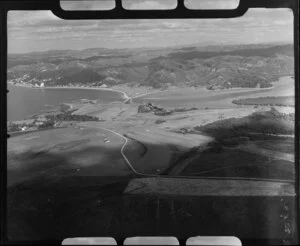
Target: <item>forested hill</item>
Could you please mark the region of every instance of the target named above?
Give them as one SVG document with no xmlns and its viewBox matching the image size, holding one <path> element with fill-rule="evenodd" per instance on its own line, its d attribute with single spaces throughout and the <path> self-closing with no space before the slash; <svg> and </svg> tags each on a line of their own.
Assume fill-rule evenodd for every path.
<svg viewBox="0 0 300 246">
<path fill-rule="evenodd" d="M 204 86 L 210 89 L 220 89 L 238 87 L 270 87 L 272 82 L 283 76 L 294 74 L 294 55 L 293 45 L 242 45 L 244 46 L 212 47 L 188 47 L 161 49 L 122 49 L 116 50 L 102 49 L 72 50 L 37 52 L 25 54 L 13 54 L 8 56 L 8 81 L 14 83 L 20 83 L 39 84 L 43 82 L 46 86 L 69 85 L 100 86 L 104 84 L 108 86 L 121 84 L 134 85 L 142 85 L 157 88 L 166 88 L 170 86 Z"/>
</svg>

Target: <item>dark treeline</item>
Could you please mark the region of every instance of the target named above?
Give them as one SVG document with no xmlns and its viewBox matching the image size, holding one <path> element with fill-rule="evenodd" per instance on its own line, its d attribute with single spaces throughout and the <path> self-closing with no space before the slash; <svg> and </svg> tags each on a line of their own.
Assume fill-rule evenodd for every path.
<svg viewBox="0 0 300 246">
<path fill-rule="evenodd" d="M 239 105 L 259 105 L 278 106 L 294 106 L 294 97 L 292 96 L 282 96 L 280 97 L 265 97 L 251 98 L 247 98 L 243 99 L 233 100 L 232 103 Z"/>
</svg>

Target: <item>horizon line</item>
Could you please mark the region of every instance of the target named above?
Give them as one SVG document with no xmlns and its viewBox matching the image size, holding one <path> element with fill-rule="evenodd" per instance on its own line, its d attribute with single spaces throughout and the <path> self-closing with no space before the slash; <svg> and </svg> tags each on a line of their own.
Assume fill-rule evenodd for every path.
<svg viewBox="0 0 300 246">
<path fill-rule="evenodd" d="M 228 44 L 221 43 L 219 44 L 191 44 L 183 45 L 165 46 L 161 46 L 155 47 L 157 46 L 137 47 L 131 47 L 125 48 L 127 47 L 119 48 L 112 48 L 98 47 L 94 47 L 79 49 L 51 49 L 38 51 L 20 52 L 15 53 L 13 52 L 7 52 L 7 55 L 16 55 L 21 54 L 19 55 L 38 53 L 44 53 L 54 51 L 83 51 L 95 49 L 112 50 L 130 50 L 147 49 L 151 50 L 156 49 L 156 50 L 161 49 L 169 49 L 189 47 L 199 47 L 203 48 L 208 47 L 225 46 L 230 47 L 228 46 L 253 45 L 294 45 L 294 42 L 287 42 L 281 41 L 283 42 L 268 42 L 252 43 L 248 43 Z"/>
</svg>

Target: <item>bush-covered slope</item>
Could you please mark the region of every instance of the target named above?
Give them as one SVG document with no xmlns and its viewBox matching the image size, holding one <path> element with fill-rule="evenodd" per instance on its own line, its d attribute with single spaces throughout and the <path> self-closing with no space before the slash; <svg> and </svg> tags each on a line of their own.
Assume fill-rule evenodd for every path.
<svg viewBox="0 0 300 246">
<path fill-rule="evenodd" d="M 248 116 L 241 118 L 231 118 L 217 121 L 203 126 L 199 126 L 194 128 L 197 132 L 200 132 L 209 135 L 213 137 L 217 140 L 221 141 L 225 139 L 235 137 L 250 136 L 254 133 L 255 134 L 294 134 L 295 128 L 294 114 L 288 114 L 280 113 L 273 108 L 269 111 L 263 112 L 256 112 Z"/>
<path fill-rule="evenodd" d="M 163 50 L 133 50 L 119 51 L 99 49 L 80 51 L 42 52 L 23 55 L 10 55 L 8 61 L 8 79 L 12 82 L 25 82 L 33 84 L 44 82 L 47 86 L 72 84 L 93 85 L 100 85 L 105 84 L 109 86 L 119 84 L 143 85 L 155 88 L 165 88 L 171 86 L 205 86 L 209 89 L 222 89 L 236 87 L 270 87 L 272 82 L 277 80 L 280 76 L 293 75 L 294 71 L 293 45 L 282 45 L 269 47 L 244 47 L 235 49 L 231 47 L 229 51 L 204 51 L 196 47 L 192 49 L 182 48 Z"/>
</svg>

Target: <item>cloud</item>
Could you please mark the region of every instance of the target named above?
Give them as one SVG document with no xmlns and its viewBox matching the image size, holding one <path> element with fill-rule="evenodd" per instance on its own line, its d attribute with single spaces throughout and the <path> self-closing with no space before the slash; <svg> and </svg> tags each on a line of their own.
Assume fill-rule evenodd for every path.
<svg viewBox="0 0 300 246">
<path fill-rule="evenodd" d="M 287 9 L 251 9 L 244 16 L 230 19 L 173 19 L 151 20 L 144 19 L 118 20 L 64 20 L 57 17 L 50 11 L 9 11 L 8 16 L 8 41 L 9 51 L 20 52 L 29 52 L 33 50 L 52 49 L 80 48 L 103 47 L 109 48 L 120 47 L 130 47 L 165 46 L 195 44 L 195 43 L 208 44 L 219 42 L 235 43 L 268 42 L 293 42 L 293 15 L 291 11 Z"/>
<path fill-rule="evenodd" d="M 51 11 L 9 11 L 8 14 L 8 26 L 11 27 L 20 27 L 39 26 L 43 24 L 43 23 L 47 23 L 52 24 L 56 22 L 60 22 L 62 20 L 54 15 L 53 15 Z"/>
</svg>

